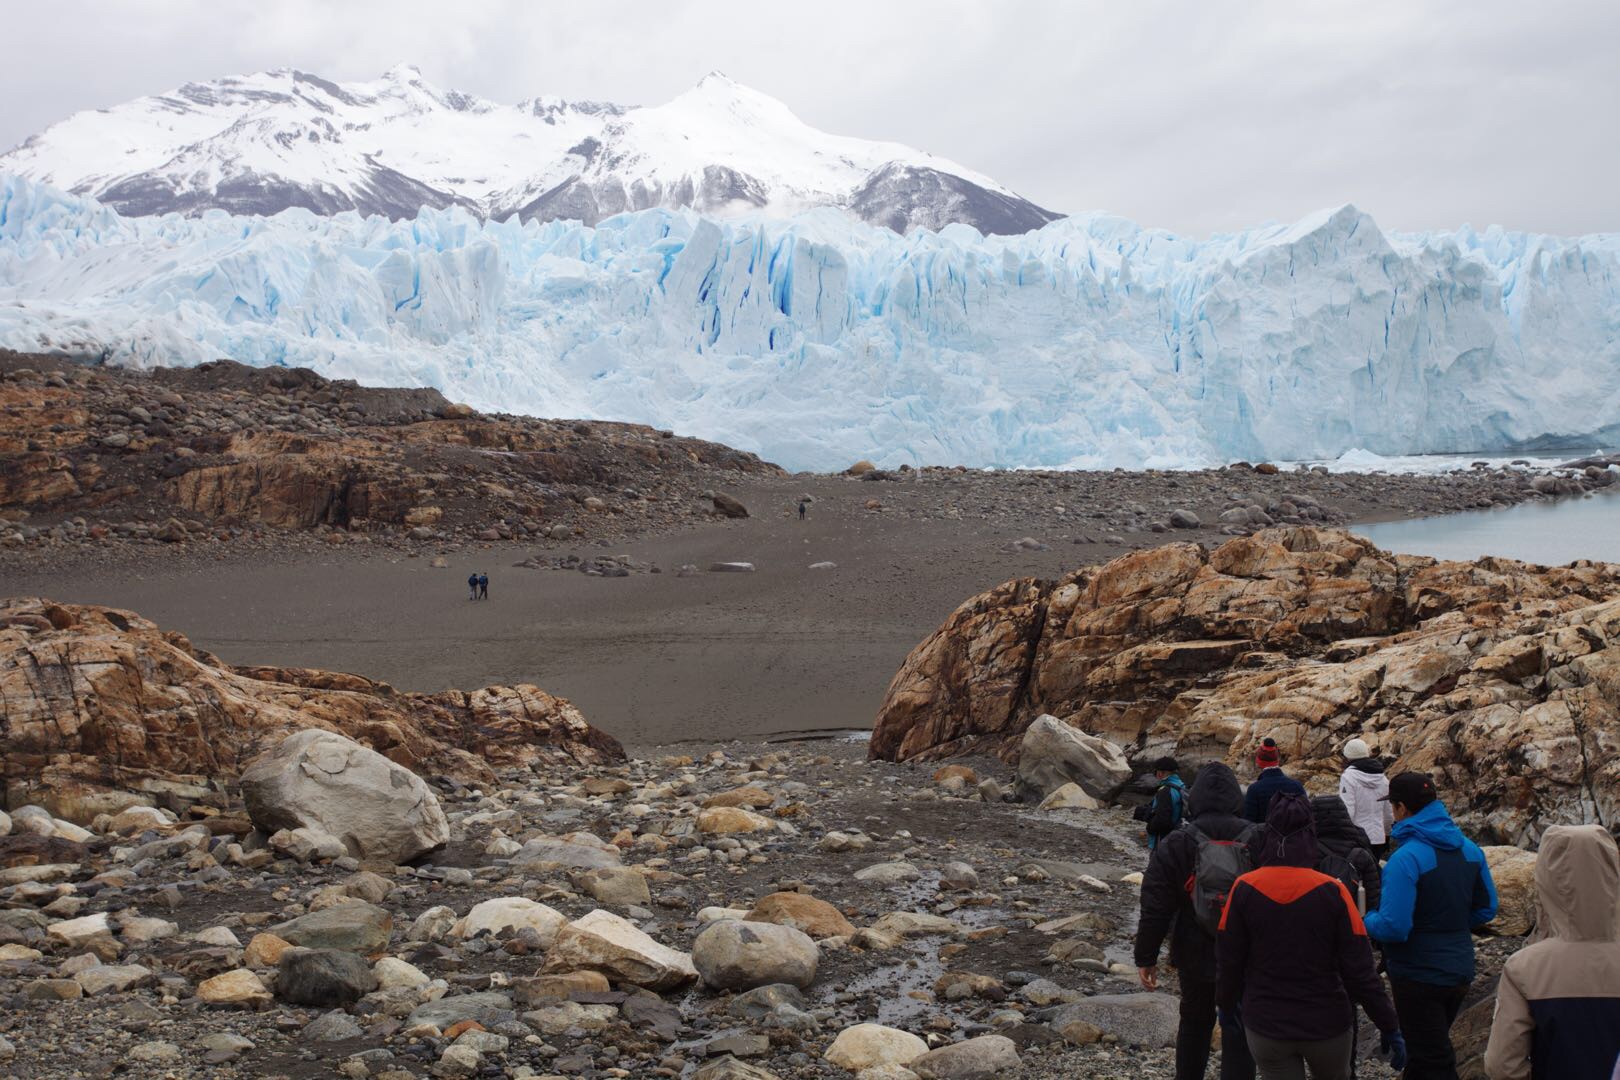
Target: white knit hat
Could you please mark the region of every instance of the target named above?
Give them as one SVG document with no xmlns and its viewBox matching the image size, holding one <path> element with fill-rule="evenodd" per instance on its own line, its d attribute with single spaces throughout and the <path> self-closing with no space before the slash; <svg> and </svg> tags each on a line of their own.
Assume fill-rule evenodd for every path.
<svg viewBox="0 0 1620 1080">
<path fill-rule="evenodd" d="M 1366 759 L 1371 756 L 1371 751 L 1367 743 L 1359 738 L 1353 738 L 1346 743 L 1343 749 L 1343 756 L 1348 760 L 1357 760 Z"/>
</svg>

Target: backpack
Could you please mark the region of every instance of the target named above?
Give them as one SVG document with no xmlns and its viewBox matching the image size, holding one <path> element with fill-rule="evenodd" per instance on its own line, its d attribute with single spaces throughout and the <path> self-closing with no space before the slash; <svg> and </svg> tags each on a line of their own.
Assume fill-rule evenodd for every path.
<svg viewBox="0 0 1620 1080">
<path fill-rule="evenodd" d="M 1192 836 L 1196 845 L 1193 874 L 1188 878 L 1186 886 L 1194 915 L 1199 925 L 1212 937 L 1217 933 L 1229 897 L 1236 880 L 1254 868 L 1248 845 L 1254 828 L 1246 829 L 1236 840 L 1214 840 L 1188 820 L 1180 826 Z"/>
<path fill-rule="evenodd" d="M 1366 890 L 1360 872 L 1350 860 L 1342 856 L 1324 850 L 1315 869 L 1319 872 L 1340 881 L 1345 887 L 1356 904 L 1359 913 L 1365 916 L 1367 908 Z"/>
</svg>

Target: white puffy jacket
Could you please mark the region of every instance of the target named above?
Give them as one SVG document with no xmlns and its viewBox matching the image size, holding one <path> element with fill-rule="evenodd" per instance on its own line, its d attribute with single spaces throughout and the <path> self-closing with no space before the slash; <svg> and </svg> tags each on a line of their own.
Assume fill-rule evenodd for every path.
<svg viewBox="0 0 1620 1080">
<path fill-rule="evenodd" d="M 1369 771 L 1352 765 L 1341 774 L 1338 794 L 1345 804 L 1353 821 L 1365 831 L 1371 843 L 1380 845 L 1386 841 L 1393 823 L 1392 811 L 1387 801 L 1383 801 L 1390 788 L 1386 773 Z"/>
</svg>

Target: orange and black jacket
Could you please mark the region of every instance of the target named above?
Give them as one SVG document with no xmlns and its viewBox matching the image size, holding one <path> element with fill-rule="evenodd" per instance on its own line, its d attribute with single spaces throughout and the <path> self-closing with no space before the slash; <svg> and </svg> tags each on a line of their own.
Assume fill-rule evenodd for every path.
<svg viewBox="0 0 1620 1080">
<path fill-rule="evenodd" d="M 1353 1024 L 1352 1002 L 1363 1007 L 1382 1033 L 1400 1028 L 1392 1005 L 1376 972 L 1371 945 L 1355 902 L 1340 881 L 1312 869 L 1274 864 L 1241 876 L 1232 888 L 1217 936 L 1217 1001 L 1228 1012 L 1240 1006 L 1243 1027 L 1271 1039 L 1311 1041 L 1338 1037 Z"/>
</svg>

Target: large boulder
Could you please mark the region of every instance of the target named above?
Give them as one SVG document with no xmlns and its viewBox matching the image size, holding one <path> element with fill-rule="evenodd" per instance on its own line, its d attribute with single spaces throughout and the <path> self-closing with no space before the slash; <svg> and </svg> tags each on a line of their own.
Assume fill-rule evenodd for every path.
<svg viewBox="0 0 1620 1080">
<path fill-rule="evenodd" d="M 906 1066 L 923 1080 L 995 1080 L 1016 1075 L 1022 1063 L 1015 1043 L 1004 1035 L 989 1034 L 939 1048 L 912 1060 Z"/>
<path fill-rule="evenodd" d="M 351 1004 L 377 988 L 378 982 L 371 965 L 355 953 L 332 949 L 291 948 L 284 951 L 278 960 L 274 994 L 287 1003 L 325 1008 L 338 1008 Z"/>
<path fill-rule="evenodd" d="M 1021 742 L 1018 769 L 1019 783 L 1042 799 L 1070 784 L 1078 785 L 1086 794 L 1098 799 L 1109 799 L 1132 778 L 1132 770 L 1122 750 L 1113 743 L 1080 730 L 1051 715 L 1043 715 L 1035 720 L 1026 731 Z"/>
<path fill-rule="evenodd" d="M 1174 1047 L 1179 1023 L 1179 998 L 1165 993 L 1128 993 L 1092 996 L 1057 1009 L 1050 1022 L 1055 1030 L 1077 1021 L 1090 1024 L 1125 1045 L 1152 1049 Z"/>
<path fill-rule="evenodd" d="M 547 954 L 545 970 L 549 972 L 588 970 L 599 971 L 615 983 L 660 991 L 671 989 L 696 979 L 698 974 L 690 956 L 661 944 L 624 919 L 607 911 L 599 909 L 561 927 Z"/>
<path fill-rule="evenodd" d="M 929 1052 L 927 1044 L 916 1035 L 896 1028 L 870 1023 L 861 1023 L 842 1029 L 823 1056 L 828 1062 L 852 1072 L 889 1065 L 903 1066 Z"/>
<path fill-rule="evenodd" d="M 481 901 L 451 928 L 450 936 L 460 939 L 472 938 L 482 934 L 495 935 L 527 929 L 535 930 L 543 944 L 549 946 L 568 919 L 549 906 L 521 897 L 504 897 Z"/>
<path fill-rule="evenodd" d="M 1503 936 L 1526 936 L 1535 928 L 1538 913 L 1535 880 L 1536 854 L 1516 847 L 1492 845 L 1481 848 L 1491 872 L 1498 898 L 1498 916 L 1484 927 L 1487 932 Z"/>
<path fill-rule="evenodd" d="M 250 765 L 241 778 L 242 794 L 253 823 L 266 833 L 284 829 L 315 828 L 339 838 L 359 857 L 403 863 L 440 847 L 449 840 L 449 825 L 436 796 L 420 777 L 366 747 L 335 733 L 311 729 L 292 735 Z"/>
<path fill-rule="evenodd" d="M 292 945 L 313 949 L 331 949 L 364 954 L 375 954 L 387 948 L 393 929 L 392 915 L 386 909 L 361 901 L 351 901 L 315 911 L 271 927 L 270 932 L 275 938 Z"/>
<path fill-rule="evenodd" d="M 805 989 L 815 980 L 820 950 L 808 935 L 789 926 L 727 919 L 711 923 L 694 941 L 691 959 L 705 985 L 716 989 L 743 990 L 775 984 L 789 984 Z"/>
<path fill-rule="evenodd" d="M 826 901 L 804 893 L 784 891 L 770 894 L 760 899 L 746 917 L 746 921 L 769 923 L 790 927 L 803 932 L 814 939 L 852 936 L 856 928 L 835 906 Z"/>
<path fill-rule="evenodd" d="M 1076 571 L 1057 581 L 1013 580 L 964 603 L 904 660 L 881 706 L 868 751 L 874 758 L 912 761 L 980 751 L 1018 759 L 1026 731 L 1045 715 L 1123 749 L 1133 761 L 1168 755 L 1247 768 L 1260 738 L 1276 737 L 1292 774 L 1314 789 L 1331 789 L 1344 765 L 1339 749 L 1354 736 L 1376 745 L 1395 771 L 1430 771 L 1463 829 L 1485 842 L 1533 847 L 1547 824 L 1620 820 L 1620 565 L 1582 562 L 1550 569 L 1492 557 L 1466 563 L 1384 553 L 1364 539 L 1330 529 L 1287 526 L 1233 539 L 1212 550 L 1190 543 L 1170 543 Z M 1069 776 L 1095 797 L 1114 769 L 1090 782 Z"/>
</svg>

